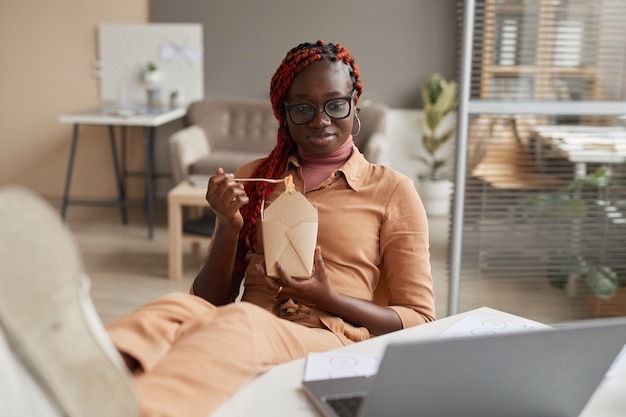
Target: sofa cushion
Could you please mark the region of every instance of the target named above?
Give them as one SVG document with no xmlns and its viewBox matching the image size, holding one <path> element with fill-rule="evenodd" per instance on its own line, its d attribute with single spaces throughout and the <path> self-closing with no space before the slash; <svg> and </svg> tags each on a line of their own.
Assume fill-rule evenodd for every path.
<svg viewBox="0 0 626 417">
<path fill-rule="evenodd" d="M 205 132 L 212 150 L 223 150 L 269 154 L 275 145 L 277 139 L 278 123 L 274 116 L 270 101 L 259 99 L 224 99 L 222 100 L 206 100 L 193 103 L 190 107 L 188 117 L 190 123 L 201 127 Z"/>
</svg>

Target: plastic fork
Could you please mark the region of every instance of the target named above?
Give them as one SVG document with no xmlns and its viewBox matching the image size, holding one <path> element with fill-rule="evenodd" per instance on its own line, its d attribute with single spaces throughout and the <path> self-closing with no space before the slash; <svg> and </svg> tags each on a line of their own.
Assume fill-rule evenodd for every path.
<svg viewBox="0 0 626 417">
<path fill-rule="evenodd" d="M 258 178 L 234 178 L 235 181 L 242 182 L 247 182 L 256 181 L 272 183 L 283 183 L 285 179 L 278 179 Z"/>
</svg>

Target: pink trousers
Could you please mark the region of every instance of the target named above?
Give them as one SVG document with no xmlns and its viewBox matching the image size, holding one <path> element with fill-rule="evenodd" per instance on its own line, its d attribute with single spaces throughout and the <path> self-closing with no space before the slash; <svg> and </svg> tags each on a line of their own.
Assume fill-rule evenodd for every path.
<svg viewBox="0 0 626 417">
<path fill-rule="evenodd" d="M 306 356 L 309 352 L 324 351 L 342 346 L 341 339 L 326 329 L 310 328 L 282 319 L 255 305 L 243 302 L 217 307 L 194 295 L 180 293 L 169 295 L 141 307 L 129 315 L 108 325 L 107 329 L 116 347 L 138 361 L 144 370 L 134 376 L 138 388 L 143 416 L 148 417 L 207 417 L 247 382 L 275 365 Z"/>
</svg>

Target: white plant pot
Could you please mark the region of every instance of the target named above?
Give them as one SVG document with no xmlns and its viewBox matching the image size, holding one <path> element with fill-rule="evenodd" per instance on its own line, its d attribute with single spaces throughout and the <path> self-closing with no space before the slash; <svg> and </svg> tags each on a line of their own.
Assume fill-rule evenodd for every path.
<svg viewBox="0 0 626 417">
<path fill-rule="evenodd" d="M 156 70 L 154 71 L 146 71 L 144 74 L 144 81 L 148 86 L 149 89 L 153 89 L 155 88 L 160 84 L 161 80 L 161 75 L 160 71 Z"/>
<path fill-rule="evenodd" d="M 450 212 L 451 201 L 450 199 L 453 189 L 453 183 L 449 180 L 439 180 L 435 181 L 426 179 L 420 179 L 418 186 L 418 192 L 426 210 L 427 215 L 432 216 L 448 216 Z"/>
</svg>

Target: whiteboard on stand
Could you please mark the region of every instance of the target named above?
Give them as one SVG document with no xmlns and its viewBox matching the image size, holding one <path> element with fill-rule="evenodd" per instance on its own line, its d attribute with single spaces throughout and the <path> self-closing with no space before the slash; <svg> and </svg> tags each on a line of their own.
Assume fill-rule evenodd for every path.
<svg viewBox="0 0 626 417">
<path fill-rule="evenodd" d="M 100 94 L 102 102 L 111 103 L 147 103 L 147 93 L 144 81 L 144 75 L 149 63 L 155 64 L 160 71 L 159 92 L 161 101 L 167 105 L 171 94 L 176 92 L 179 104 L 185 104 L 204 98 L 204 71 L 203 28 L 201 24 L 187 23 L 148 23 L 146 24 L 99 24 L 98 29 L 98 40 L 100 79 Z"/>
</svg>

